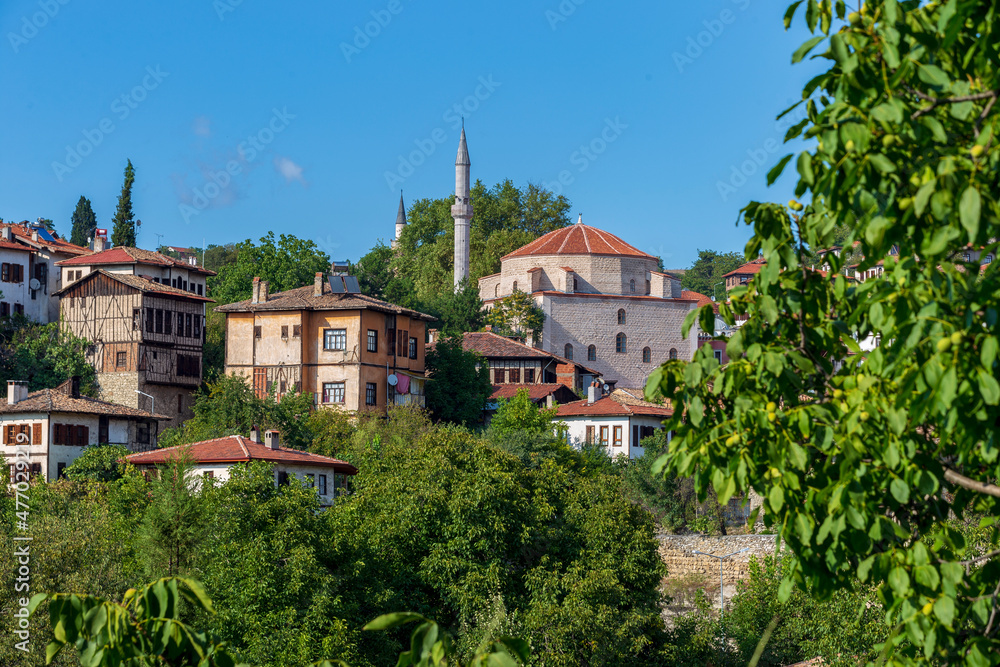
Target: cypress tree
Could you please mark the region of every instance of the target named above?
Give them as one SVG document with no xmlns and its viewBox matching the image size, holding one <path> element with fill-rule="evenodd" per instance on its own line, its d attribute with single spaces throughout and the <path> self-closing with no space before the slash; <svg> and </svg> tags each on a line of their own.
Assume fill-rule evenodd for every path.
<svg viewBox="0 0 1000 667">
<path fill-rule="evenodd" d="M 90 200 L 81 195 L 81 196 L 72 215 L 72 224 L 70 242 L 80 246 L 87 246 L 87 239 L 93 237 L 97 222 Z"/>
<path fill-rule="evenodd" d="M 134 169 L 130 159 L 124 173 L 124 181 L 113 222 L 111 241 L 116 246 L 129 246 L 134 247 L 136 243 L 136 227 L 131 199 L 131 192 L 134 181 Z"/>
</svg>

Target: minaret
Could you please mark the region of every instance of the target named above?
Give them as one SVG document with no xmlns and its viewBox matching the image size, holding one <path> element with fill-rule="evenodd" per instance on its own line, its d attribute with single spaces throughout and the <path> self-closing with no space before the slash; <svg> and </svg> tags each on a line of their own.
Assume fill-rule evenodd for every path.
<svg viewBox="0 0 1000 667">
<path fill-rule="evenodd" d="M 395 226 L 395 235 L 394 239 L 391 243 L 391 247 L 395 248 L 398 244 L 400 238 L 407 223 L 406 220 L 406 215 L 402 192 L 401 192 L 399 206 Z"/>
<path fill-rule="evenodd" d="M 456 162 L 455 204 L 450 209 L 455 222 L 454 257 L 454 286 L 457 291 L 461 282 L 469 276 L 470 266 L 470 225 L 473 214 L 473 208 L 470 202 L 470 162 L 463 122 Z"/>
</svg>

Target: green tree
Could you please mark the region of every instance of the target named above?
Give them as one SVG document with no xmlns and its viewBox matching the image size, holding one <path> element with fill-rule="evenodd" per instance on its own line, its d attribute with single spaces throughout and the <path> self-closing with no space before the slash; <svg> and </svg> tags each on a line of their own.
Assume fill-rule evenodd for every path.
<svg viewBox="0 0 1000 667">
<path fill-rule="evenodd" d="M 544 325 L 545 317 L 544 311 L 538 306 L 530 295 L 519 290 L 515 290 L 511 295 L 493 301 L 493 307 L 486 316 L 487 323 L 493 326 L 494 332 L 507 336 L 530 337 L 537 339 L 541 336 Z"/>
<path fill-rule="evenodd" d="M 722 253 L 712 250 L 698 250 L 698 259 L 685 272 L 681 278 L 681 283 L 684 288 L 712 297 L 717 294 L 716 289 L 719 282 L 724 282 L 723 275 L 734 270 L 746 262 L 742 252 L 730 252 Z M 725 294 L 724 284 L 723 289 L 719 294 Z"/>
<path fill-rule="evenodd" d="M 236 261 L 221 265 L 217 275 L 209 278 L 212 297 L 221 305 L 251 298 L 253 278 L 258 277 L 268 282 L 270 294 L 313 284 L 315 273 L 322 272 L 325 276 L 330 270 L 330 257 L 320 250 L 313 241 L 300 239 L 294 236 L 281 234 L 276 243 L 273 231 L 269 233 L 256 245 L 249 239 L 239 244 L 236 249 Z"/>
<path fill-rule="evenodd" d="M 512 399 L 500 398 L 498 402 L 498 407 L 490 423 L 490 431 L 498 436 L 503 436 L 514 431 L 527 431 L 533 433 L 551 433 L 554 427 L 553 420 L 557 412 L 557 408 L 541 408 L 531 400 L 527 389 L 521 387 Z"/>
<path fill-rule="evenodd" d="M 65 471 L 66 477 L 72 480 L 91 480 L 101 482 L 108 482 L 120 479 L 126 474 L 126 465 L 122 460 L 132 452 L 126 447 L 119 445 L 110 445 L 103 442 L 97 445 L 85 447 L 79 457 L 66 467 Z"/>
<path fill-rule="evenodd" d="M 71 233 L 69 242 L 79 246 L 87 247 L 88 243 L 88 239 L 93 238 L 97 224 L 97 220 L 91 205 L 91 201 L 87 198 L 81 195 L 72 216 L 71 223 Z"/>
<path fill-rule="evenodd" d="M 443 338 L 426 354 L 425 365 L 430 378 L 426 390 L 427 407 L 435 419 L 465 425 L 477 423 L 482 419 L 486 401 L 492 393 L 488 364 L 475 352 L 463 350 L 461 339 Z"/>
<path fill-rule="evenodd" d="M 213 244 L 209 244 L 206 249 L 202 259 L 204 268 L 217 272 L 224 266 L 235 263 L 238 255 L 238 248 L 236 244 L 232 243 L 227 243 L 222 245 Z"/>
<path fill-rule="evenodd" d="M 677 409 L 669 425 L 677 433 L 662 464 L 693 479 L 702 495 L 713 488 L 721 502 L 752 488 L 764 498 L 765 524 L 780 532 L 794 555 L 779 587 L 779 600 L 786 600 L 795 586 L 821 597 L 861 582 L 876 584 L 891 636 L 882 656 L 892 664 L 1000 665 L 1000 629 L 997 622 L 1000 468 L 995 441 L 1000 415 L 997 322 L 1000 311 L 1000 273 L 995 262 L 984 269 L 955 259 L 955 250 L 966 244 L 995 254 L 1000 233 L 997 132 L 1000 126 L 996 37 L 999 25 L 993 3 L 962 1 L 928 3 L 875 0 L 845 17 L 846 6 L 809 0 L 789 7 L 786 25 L 802 5 L 808 30 L 816 34 L 792 56 L 796 62 L 818 47 L 830 68 L 810 80 L 802 93 L 808 114 L 787 136 L 819 140 L 811 149 L 782 158 L 767 178 L 772 182 L 794 158 L 799 178 L 790 206 L 750 202 L 742 216 L 755 229 L 746 254 L 762 252 L 766 264 L 747 287 L 731 292 L 732 305 L 719 309 L 728 323 L 748 318 L 726 344 L 731 363 L 721 368 L 706 344 L 690 363 L 669 362 L 651 376 L 649 387 L 671 397 Z M 859 242 L 863 269 L 885 259 L 883 278 L 851 285 L 840 275 L 843 259 L 828 255 L 834 279 L 807 268 L 809 252 L 832 246 L 838 225 L 851 229 L 844 245 Z M 948 521 L 980 521 L 990 532 L 984 557 Z M 877 339 L 881 343 L 868 353 L 855 340 Z"/>
<path fill-rule="evenodd" d="M 481 330 L 485 319 L 485 312 L 483 308 L 483 302 L 480 298 L 478 286 L 466 278 L 457 291 L 445 291 L 430 303 L 425 306 L 427 313 L 437 318 L 441 334 L 447 337 L 460 337 L 467 332 Z"/>
<path fill-rule="evenodd" d="M 196 554 L 196 548 L 204 537 L 207 529 L 204 497 L 198 491 L 207 478 L 199 478 L 195 473 L 191 460 L 182 453 L 158 468 L 155 477 L 150 484 L 151 498 L 138 530 L 140 534 L 140 551 L 147 573 L 171 576 L 188 573 Z"/>
<path fill-rule="evenodd" d="M 132 189 L 135 178 L 135 172 L 132 164 L 129 159 L 124 172 L 124 180 L 115 215 L 112 220 L 111 242 L 116 246 L 134 247 L 136 243 L 136 225 L 132 205 Z"/>
<path fill-rule="evenodd" d="M 80 378 L 81 392 L 92 396 L 96 390 L 95 370 L 86 360 L 86 353 L 89 343 L 60 328 L 59 323 L 41 324 L 32 323 L 21 316 L 0 319 L 0 376 L 27 381 L 30 392 L 53 387 L 75 376 Z"/>
</svg>

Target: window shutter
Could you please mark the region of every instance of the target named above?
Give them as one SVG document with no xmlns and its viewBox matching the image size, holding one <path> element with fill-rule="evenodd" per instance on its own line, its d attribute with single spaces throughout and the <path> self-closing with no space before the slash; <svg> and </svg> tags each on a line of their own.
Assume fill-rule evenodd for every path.
<svg viewBox="0 0 1000 667">
<path fill-rule="evenodd" d="M 7 446 L 8 442 L 8 426 L 4 426 L 0 431 L 1 433 L 2 431 L 2 444 Z"/>
<path fill-rule="evenodd" d="M 594 426 L 586 426 L 586 434 L 585 438 L 587 443 L 590 444 L 594 442 Z"/>
<path fill-rule="evenodd" d="M 80 435 L 82 442 L 79 444 L 82 446 L 89 446 L 89 427 L 85 426 L 79 427 L 80 431 Z"/>
<path fill-rule="evenodd" d="M 40 422 L 32 424 L 32 444 L 37 445 L 42 445 L 42 425 Z"/>
</svg>

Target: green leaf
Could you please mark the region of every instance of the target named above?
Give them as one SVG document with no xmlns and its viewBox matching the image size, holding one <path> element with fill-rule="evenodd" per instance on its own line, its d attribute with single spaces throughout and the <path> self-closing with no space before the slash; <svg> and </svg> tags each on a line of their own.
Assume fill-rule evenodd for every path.
<svg viewBox="0 0 1000 667">
<path fill-rule="evenodd" d="M 807 152 L 801 152 L 797 161 L 797 170 L 802 181 L 803 182 L 810 186 L 814 184 L 814 175 L 812 167 L 812 156 Z"/>
<path fill-rule="evenodd" d="M 869 575 L 875 560 L 875 556 L 873 555 L 859 562 L 857 571 L 858 577 L 862 582 L 866 581 Z"/>
<path fill-rule="evenodd" d="M 970 243 L 974 242 L 979 231 L 981 210 L 981 200 L 979 191 L 971 185 L 965 189 L 960 201 L 959 207 L 961 223 L 968 233 Z"/>
<path fill-rule="evenodd" d="M 786 11 L 783 21 L 784 21 L 784 26 L 786 30 L 790 27 L 791 22 L 798 7 L 802 4 L 803 0 L 798 0 L 791 4 Z"/>
<path fill-rule="evenodd" d="M 367 623 L 363 628 L 365 630 L 381 630 L 390 629 L 414 621 L 428 621 L 422 615 L 411 612 L 398 612 L 396 613 L 384 614 Z"/>
<path fill-rule="evenodd" d="M 796 531 L 801 541 L 805 544 L 809 544 L 813 531 L 813 527 L 807 515 L 800 513 L 796 515 L 795 524 Z"/>
<path fill-rule="evenodd" d="M 914 578 L 918 584 L 934 591 L 936 590 L 940 582 L 940 578 L 936 568 L 930 565 L 924 565 L 917 567 L 914 571 Z"/>
<path fill-rule="evenodd" d="M 910 585 L 909 576 L 904 568 L 900 567 L 895 567 L 890 572 L 888 578 L 888 582 L 894 593 L 900 597 L 905 597 L 909 591 Z"/>
<path fill-rule="evenodd" d="M 902 480 L 897 478 L 890 483 L 890 490 L 893 496 L 899 503 L 904 505 L 908 503 L 910 494 L 909 486 Z"/>
<path fill-rule="evenodd" d="M 784 578 L 779 586 L 778 593 L 778 600 L 783 603 L 787 601 L 790 597 L 794 587 L 794 581 L 789 578 Z"/>
<path fill-rule="evenodd" d="M 698 426 L 703 419 L 704 413 L 704 406 L 700 396 L 696 396 L 689 402 L 688 413 L 691 421 L 694 426 Z"/>
<path fill-rule="evenodd" d="M 804 43 L 792 54 L 792 64 L 799 63 L 814 47 L 825 39 L 825 35 L 817 35 Z"/>
<path fill-rule="evenodd" d="M 935 65 L 927 64 L 919 64 L 918 77 L 926 83 L 933 86 L 943 87 L 949 85 L 950 79 L 946 73 L 940 68 Z"/>
<path fill-rule="evenodd" d="M 694 324 L 697 319 L 698 315 L 698 309 L 694 309 L 688 313 L 683 322 L 682 327 L 682 334 L 685 339 L 688 335 L 691 328 Z"/>
<path fill-rule="evenodd" d="M 933 610 L 935 615 L 943 624 L 949 627 L 952 625 L 955 610 L 954 601 L 951 597 L 943 596 L 936 601 L 933 606 Z"/>
<path fill-rule="evenodd" d="M 1000 351 L 1000 344 L 996 336 L 985 336 L 982 342 L 980 356 L 983 366 L 988 369 L 991 368 Z"/>
<path fill-rule="evenodd" d="M 919 189 L 914 199 L 914 211 L 917 216 L 922 216 L 928 202 L 936 187 L 936 179 L 931 179 Z"/>
<path fill-rule="evenodd" d="M 994 406 L 1000 404 L 1000 384 L 993 376 L 982 369 L 978 369 L 978 379 L 979 389 L 985 403 Z"/>
<path fill-rule="evenodd" d="M 784 502 L 784 494 L 783 489 L 779 486 L 773 486 L 768 494 L 768 498 L 772 511 L 776 513 L 780 511 Z"/>
<path fill-rule="evenodd" d="M 787 164 L 793 156 L 793 154 L 788 154 L 781 159 L 776 166 L 769 171 L 767 175 L 767 185 L 769 186 L 773 184 L 781 174 Z"/>
<path fill-rule="evenodd" d="M 717 490 L 718 494 L 718 500 L 721 505 L 725 506 L 736 492 L 736 484 L 734 476 L 731 475 L 726 477 L 722 484 L 722 488 Z"/>
<path fill-rule="evenodd" d="M 887 123 L 893 123 L 897 124 L 902 122 L 903 118 L 901 109 L 898 105 L 891 102 L 885 102 L 878 105 L 871 110 L 871 115 L 877 120 Z"/>
<path fill-rule="evenodd" d="M 869 155 L 869 161 L 882 173 L 890 173 L 896 171 L 896 166 L 884 155 L 880 153 L 873 153 Z"/>
<path fill-rule="evenodd" d="M 925 115 L 920 118 L 920 123 L 932 133 L 934 140 L 940 143 L 948 143 L 948 138 L 944 128 L 940 121 L 934 117 Z"/>
</svg>

